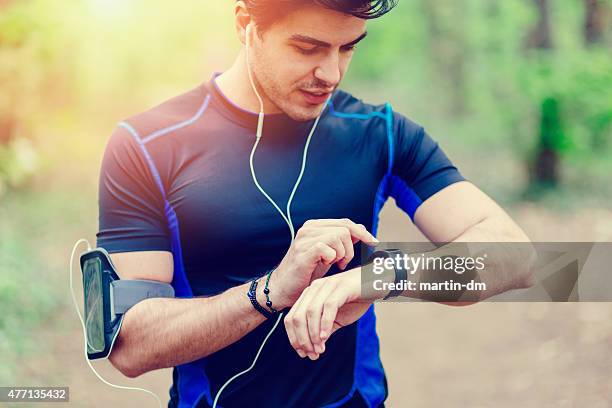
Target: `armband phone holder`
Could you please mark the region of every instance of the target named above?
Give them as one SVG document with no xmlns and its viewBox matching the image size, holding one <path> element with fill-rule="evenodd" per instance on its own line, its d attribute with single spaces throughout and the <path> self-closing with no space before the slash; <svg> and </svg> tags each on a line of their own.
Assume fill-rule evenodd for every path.
<svg viewBox="0 0 612 408">
<path fill-rule="evenodd" d="M 105 358 L 109 356 L 121 326 L 124 314 L 133 306 L 144 299 L 161 297 L 170 298 L 175 297 L 174 289 L 170 284 L 151 280 L 121 280 L 117 274 L 108 252 L 102 248 L 97 248 L 81 254 L 80 263 L 83 279 L 84 313 L 84 320 L 87 344 L 87 355 L 90 360 Z"/>
</svg>

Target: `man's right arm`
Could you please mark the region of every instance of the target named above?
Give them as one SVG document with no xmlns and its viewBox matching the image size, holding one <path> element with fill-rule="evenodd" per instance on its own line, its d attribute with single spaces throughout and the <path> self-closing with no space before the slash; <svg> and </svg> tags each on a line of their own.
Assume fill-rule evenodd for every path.
<svg viewBox="0 0 612 408">
<path fill-rule="evenodd" d="M 125 314 L 121 329 L 109 359 L 114 366 L 128 377 L 135 377 L 152 370 L 180 365 L 209 355 L 235 342 L 247 334 L 266 319 L 253 308 L 246 294 L 251 284 L 247 283 L 228 290 L 216 296 L 184 299 L 152 298 L 138 303 Z M 140 279 L 155 280 L 170 283 L 173 277 L 172 253 L 161 251 L 145 251 L 110 254 L 121 279 Z M 265 303 L 265 298 L 258 287 L 258 299 L 261 305 Z"/>
<path fill-rule="evenodd" d="M 183 299 L 154 298 L 145 300 L 135 305 L 125 314 L 121 329 L 109 359 L 113 365 L 128 377 L 135 377 L 152 370 L 180 365 L 209 355 L 235 342 L 247 334 L 264 321 L 264 316 L 254 309 L 247 296 L 250 282 L 229 289 L 217 296 Z M 358 241 L 369 243 L 377 241 L 364 226 L 347 219 L 308 220 L 298 231 L 295 238 L 283 259 L 272 275 L 270 281 L 271 296 L 275 309 L 280 310 L 292 306 L 304 289 L 315 279 L 322 277 L 335 262 L 343 270 L 354 256 L 353 245 Z M 121 279 L 137 279 L 154 280 L 171 283 L 173 275 L 172 253 L 165 251 L 140 251 L 110 254 Z M 262 305 L 266 303 L 262 285 L 257 286 L 257 300 Z M 319 356 L 313 350 L 309 350 L 308 355 L 312 360 Z"/>
</svg>

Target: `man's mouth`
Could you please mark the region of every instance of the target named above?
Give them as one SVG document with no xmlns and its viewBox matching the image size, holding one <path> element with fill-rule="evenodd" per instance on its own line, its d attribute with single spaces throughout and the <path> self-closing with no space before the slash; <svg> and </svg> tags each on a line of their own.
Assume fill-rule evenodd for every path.
<svg viewBox="0 0 612 408">
<path fill-rule="evenodd" d="M 318 105 L 319 105 L 325 102 L 331 93 L 331 91 L 312 91 L 300 90 L 300 91 L 304 96 L 307 102 L 311 104 Z"/>
</svg>

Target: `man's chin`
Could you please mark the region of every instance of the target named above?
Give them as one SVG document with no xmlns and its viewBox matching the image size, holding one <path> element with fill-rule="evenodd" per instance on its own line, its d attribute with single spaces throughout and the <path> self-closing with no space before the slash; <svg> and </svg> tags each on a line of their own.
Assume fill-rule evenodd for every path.
<svg viewBox="0 0 612 408">
<path fill-rule="evenodd" d="M 324 102 L 323 104 L 317 105 L 311 105 L 307 107 L 301 107 L 301 109 L 293 109 L 285 113 L 291 118 L 296 121 L 301 121 L 301 122 L 313 120 L 319 116 L 323 110 L 325 106 Z"/>
</svg>

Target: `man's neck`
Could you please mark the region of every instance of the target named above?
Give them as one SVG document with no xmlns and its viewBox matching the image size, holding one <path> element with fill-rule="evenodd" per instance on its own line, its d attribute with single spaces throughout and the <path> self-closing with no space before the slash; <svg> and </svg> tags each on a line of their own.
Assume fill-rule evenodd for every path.
<svg viewBox="0 0 612 408">
<path fill-rule="evenodd" d="M 251 86 L 246 65 L 246 60 L 244 52 L 241 52 L 231 67 L 216 78 L 215 82 L 225 96 L 236 105 L 243 109 L 253 112 L 260 112 L 260 103 Z M 259 91 L 264 104 L 264 111 L 266 114 L 275 113 L 280 113 L 280 110 L 275 106 Z"/>
</svg>

